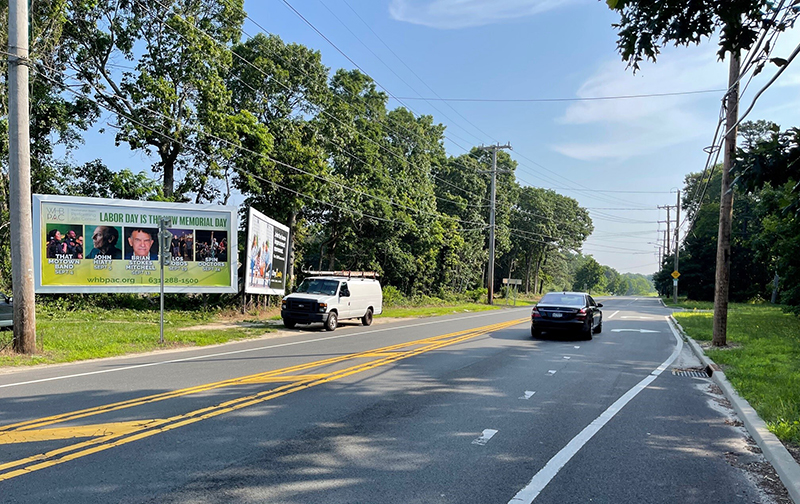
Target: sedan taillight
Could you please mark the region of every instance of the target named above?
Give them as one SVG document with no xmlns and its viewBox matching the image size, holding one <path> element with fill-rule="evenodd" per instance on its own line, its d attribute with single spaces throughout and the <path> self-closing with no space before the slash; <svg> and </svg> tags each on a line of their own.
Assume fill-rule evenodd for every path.
<svg viewBox="0 0 800 504">
<path fill-rule="evenodd" d="M 578 320 L 584 320 L 587 314 L 587 310 L 584 308 L 582 308 L 576 313 L 575 318 Z"/>
<path fill-rule="evenodd" d="M 532 310 L 532 318 L 540 318 L 542 317 L 540 313 L 539 312 L 537 307 L 534 307 Z"/>
</svg>

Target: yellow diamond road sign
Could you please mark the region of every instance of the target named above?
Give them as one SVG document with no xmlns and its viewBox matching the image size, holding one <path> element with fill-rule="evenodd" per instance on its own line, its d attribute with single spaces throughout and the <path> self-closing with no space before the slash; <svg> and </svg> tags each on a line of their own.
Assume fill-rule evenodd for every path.
<svg viewBox="0 0 800 504">
<path fill-rule="evenodd" d="M 680 273 L 676 270 L 674 271 L 673 271 L 671 275 L 674 279 L 678 279 L 678 278 L 680 275 Z"/>
</svg>

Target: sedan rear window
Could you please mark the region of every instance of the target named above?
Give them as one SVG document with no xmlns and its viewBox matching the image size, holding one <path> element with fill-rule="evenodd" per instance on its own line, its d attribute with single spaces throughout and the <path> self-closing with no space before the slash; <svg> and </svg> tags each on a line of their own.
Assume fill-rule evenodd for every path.
<svg viewBox="0 0 800 504">
<path fill-rule="evenodd" d="M 573 306 L 585 306 L 585 301 L 584 297 L 580 295 L 576 295 L 552 293 L 548 293 L 540 300 L 540 304 Z"/>
</svg>

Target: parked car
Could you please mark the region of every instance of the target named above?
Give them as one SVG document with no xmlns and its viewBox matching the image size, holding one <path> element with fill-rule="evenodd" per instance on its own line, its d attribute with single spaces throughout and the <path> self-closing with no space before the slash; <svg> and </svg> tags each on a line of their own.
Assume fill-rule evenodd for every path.
<svg viewBox="0 0 800 504">
<path fill-rule="evenodd" d="M 602 313 L 600 309 L 603 305 L 596 302 L 588 293 L 580 292 L 548 292 L 532 310 L 531 336 L 535 338 L 540 336 L 542 332 L 557 331 L 567 331 L 579 333 L 584 339 L 591 340 L 594 333 L 600 333 L 602 329 Z"/>
<path fill-rule="evenodd" d="M 0 292 L 0 327 L 13 327 L 13 309 L 12 298 L 8 297 L 4 294 Z"/>
<path fill-rule="evenodd" d="M 335 331 L 339 320 L 359 318 L 364 326 L 372 325 L 373 316 L 382 313 L 382 290 L 378 279 L 341 276 L 317 276 L 305 279 L 294 292 L 283 299 L 281 307 L 281 315 L 285 327 L 292 328 L 297 324 L 304 324 L 322 322 L 327 331 Z"/>
</svg>

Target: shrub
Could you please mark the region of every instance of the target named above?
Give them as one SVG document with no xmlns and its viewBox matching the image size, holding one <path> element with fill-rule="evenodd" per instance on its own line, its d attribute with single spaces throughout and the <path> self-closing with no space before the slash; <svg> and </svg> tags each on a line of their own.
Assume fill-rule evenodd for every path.
<svg viewBox="0 0 800 504">
<path fill-rule="evenodd" d="M 385 285 L 382 287 L 383 295 L 383 302 L 384 306 L 400 306 L 408 304 L 408 300 L 407 299 L 400 290 L 393 286 L 389 285 Z"/>
</svg>

